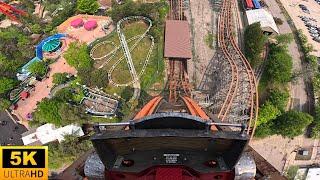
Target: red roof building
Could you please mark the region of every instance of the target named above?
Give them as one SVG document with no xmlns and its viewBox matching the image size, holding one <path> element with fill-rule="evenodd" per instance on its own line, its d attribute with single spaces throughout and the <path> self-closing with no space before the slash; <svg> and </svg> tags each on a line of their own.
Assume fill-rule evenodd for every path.
<svg viewBox="0 0 320 180">
<path fill-rule="evenodd" d="M 189 25 L 187 21 L 171 20 L 167 20 L 166 22 L 165 37 L 165 43 L 164 56 L 168 58 L 176 58 L 191 59 L 192 57 L 191 45 L 190 40 L 191 35 Z"/>
</svg>

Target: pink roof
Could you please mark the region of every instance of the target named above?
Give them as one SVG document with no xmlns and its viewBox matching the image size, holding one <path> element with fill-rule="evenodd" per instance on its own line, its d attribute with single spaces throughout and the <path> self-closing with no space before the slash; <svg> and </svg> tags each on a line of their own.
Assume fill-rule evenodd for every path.
<svg viewBox="0 0 320 180">
<path fill-rule="evenodd" d="M 187 21 L 171 20 L 167 20 L 166 22 L 165 35 L 165 45 L 164 56 L 170 58 L 178 58 L 191 59 L 192 57 L 191 45 L 190 38 L 191 35 L 188 22 Z"/>
<path fill-rule="evenodd" d="M 92 30 L 96 28 L 97 26 L 97 21 L 93 20 L 91 20 L 87 21 L 84 25 L 84 28 L 87 30 Z"/>
<path fill-rule="evenodd" d="M 27 98 L 29 95 L 29 93 L 25 91 L 23 91 L 20 93 L 20 97 L 23 99 Z"/>
<path fill-rule="evenodd" d="M 80 18 L 78 18 L 76 19 L 72 21 L 71 21 L 70 25 L 75 28 L 79 27 L 83 25 L 83 20 Z"/>
</svg>

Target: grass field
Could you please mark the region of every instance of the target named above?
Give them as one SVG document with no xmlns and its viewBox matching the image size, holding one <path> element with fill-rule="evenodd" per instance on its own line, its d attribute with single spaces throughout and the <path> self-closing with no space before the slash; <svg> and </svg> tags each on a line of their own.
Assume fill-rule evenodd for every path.
<svg viewBox="0 0 320 180">
<path fill-rule="evenodd" d="M 113 54 L 111 54 L 103 59 L 99 60 L 95 60 L 95 67 L 97 68 L 104 64 L 106 65 L 102 68 L 108 71 L 121 58 L 123 58 L 111 74 L 112 78 L 115 83 L 124 84 L 133 81 L 129 71 L 128 65 L 124 56 L 122 48 L 120 48 Z M 148 64 L 145 70 L 145 74 L 142 75 L 140 79 L 142 88 L 152 85 L 157 79 L 162 79 L 162 73 L 164 68 L 162 50 L 163 52 L 163 44 L 161 39 L 160 43 L 156 43 L 152 51 L 150 59 Z M 93 52 L 93 57 L 101 57 L 113 51 L 116 47 L 120 46 L 120 42 L 116 30 L 107 36 L 95 42 L 96 49 Z M 151 45 L 151 39 L 145 36 L 131 52 L 132 59 L 136 70 L 138 75 L 143 68 L 149 49 Z M 147 29 L 147 25 L 142 21 L 139 21 L 124 25 L 123 29 L 129 48 L 132 47 L 136 40 L 129 41 L 130 38 L 143 34 Z M 106 88 L 107 93 L 113 94 L 115 93 L 120 95 L 124 88 L 122 87 L 112 87 L 111 85 Z M 112 57 L 107 64 L 105 64 L 106 60 L 111 57 Z M 97 44 L 100 42 L 107 42 L 102 45 Z M 161 74 L 161 78 L 158 78 L 157 74 Z"/>
</svg>

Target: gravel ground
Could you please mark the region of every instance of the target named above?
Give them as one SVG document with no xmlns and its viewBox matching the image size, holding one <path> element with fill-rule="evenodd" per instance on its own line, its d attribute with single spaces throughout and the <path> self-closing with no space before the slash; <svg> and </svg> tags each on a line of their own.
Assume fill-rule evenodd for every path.
<svg viewBox="0 0 320 180">
<path fill-rule="evenodd" d="M 190 60 L 188 64 L 188 72 L 190 79 L 197 88 L 200 82 L 204 75 L 205 69 L 209 63 L 214 54 L 214 50 L 209 47 L 208 46 L 205 41 L 205 37 L 209 32 L 213 32 L 213 21 L 212 19 L 213 15 L 213 11 L 209 0 L 200 0 L 202 1 L 194 0 L 190 0 L 190 5 L 189 7 L 191 11 L 191 18 L 190 16 L 187 18 L 193 29 L 193 35 L 194 59 Z M 215 37 L 215 32 L 214 35 Z"/>
</svg>

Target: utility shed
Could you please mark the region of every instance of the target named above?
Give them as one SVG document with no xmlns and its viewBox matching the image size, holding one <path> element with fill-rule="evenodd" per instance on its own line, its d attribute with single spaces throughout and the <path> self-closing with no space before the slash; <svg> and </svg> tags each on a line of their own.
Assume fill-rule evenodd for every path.
<svg viewBox="0 0 320 180">
<path fill-rule="evenodd" d="M 192 57 L 191 47 L 190 38 L 190 30 L 189 25 L 187 21 L 171 20 L 167 20 L 166 22 L 165 37 L 165 43 L 164 56 L 167 58 L 174 58 L 191 59 Z"/>
<path fill-rule="evenodd" d="M 250 10 L 246 11 L 246 16 L 248 25 L 250 25 L 257 22 L 260 22 L 262 30 L 269 35 L 275 35 L 279 34 L 279 31 L 277 26 L 274 20 L 272 15 L 267 11 L 264 9 L 253 9 L 255 10 Z"/>
</svg>

